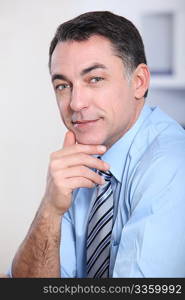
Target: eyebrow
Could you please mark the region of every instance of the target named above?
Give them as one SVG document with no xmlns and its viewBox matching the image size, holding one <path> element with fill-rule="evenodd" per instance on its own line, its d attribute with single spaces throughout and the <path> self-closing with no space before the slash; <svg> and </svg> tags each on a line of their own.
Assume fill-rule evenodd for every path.
<svg viewBox="0 0 185 300">
<path fill-rule="evenodd" d="M 52 75 L 52 82 L 58 79 L 59 80 L 69 81 L 68 80 L 68 79 L 65 75 L 61 74 L 56 74 Z"/>
<path fill-rule="evenodd" d="M 93 70 L 100 68 L 102 69 L 106 69 L 106 66 L 102 64 L 96 63 L 91 66 L 87 68 L 86 68 L 80 72 L 81 77 L 82 76 L 92 71 Z"/>
<path fill-rule="evenodd" d="M 80 72 L 80 75 L 83 76 L 88 73 L 89 73 L 94 70 L 97 69 L 106 69 L 106 66 L 102 64 L 96 63 L 91 66 L 84 69 Z M 69 81 L 69 80 L 65 75 L 61 74 L 53 74 L 52 77 L 52 82 L 58 79 L 59 80 Z"/>
</svg>

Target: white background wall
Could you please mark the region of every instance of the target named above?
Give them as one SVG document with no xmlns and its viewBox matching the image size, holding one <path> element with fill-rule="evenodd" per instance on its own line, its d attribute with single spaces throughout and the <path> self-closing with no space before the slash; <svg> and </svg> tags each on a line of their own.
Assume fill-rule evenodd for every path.
<svg viewBox="0 0 185 300">
<path fill-rule="evenodd" d="M 47 67 L 49 44 L 59 24 L 83 12 L 94 10 L 110 10 L 129 18 L 133 21 L 137 21 L 137 14 L 144 9 L 149 9 L 153 7 L 162 8 L 167 5 L 168 8 L 184 9 L 185 1 L 177 0 L 127 0 L 123 1 L 119 0 L 106 1 L 100 0 L 87 1 L 83 0 L 31 0 L 0 0 L 0 272 L 5 272 L 8 268 L 18 246 L 24 237 L 33 218 L 44 192 L 48 161 L 50 153 L 61 147 L 65 130 L 58 113 Z M 170 92 L 170 99 L 165 91 L 152 91 L 149 102 L 158 104 L 178 120 L 185 123 L 185 94 L 185 90 Z"/>
</svg>

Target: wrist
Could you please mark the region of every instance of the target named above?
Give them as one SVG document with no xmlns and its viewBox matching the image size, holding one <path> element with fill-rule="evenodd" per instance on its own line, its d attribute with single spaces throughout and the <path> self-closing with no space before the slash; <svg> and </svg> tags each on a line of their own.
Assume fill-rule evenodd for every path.
<svg viewBox="0 0 185 300">
<path fill-rule="evenodd" d="M 55 218 L 61 218 L 65 212 L 65 210 L 58 209 L 52 202 L 48 196 L 44 196 L 41 203 L 39 210 L 41 215 L 46 218 L 52 217 Z"/>
</svg>

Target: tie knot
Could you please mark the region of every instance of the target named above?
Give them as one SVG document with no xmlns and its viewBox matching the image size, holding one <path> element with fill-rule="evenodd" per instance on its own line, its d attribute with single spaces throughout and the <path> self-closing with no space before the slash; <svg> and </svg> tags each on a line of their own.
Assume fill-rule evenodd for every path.
<svg viewBox="0 0 185 300">
<path fill-rule="evenodd" d="M 110 181 L 112 176 L 111 172 L 109 171 L 103 171 L 97 170 L 96 172 L 101 176 L 103 177 L 105 181 Z M 96 157 L 101 160 L 101 156 Z"/>
<path fill-rule="evenodd" d="M 104 178 L 105 181 L 110 181 L 112 176 L 111 172 L 109 171 L 105 171 L 107 172 L 103 171 L 97 170 L 97 173 Z"/>
</svg>

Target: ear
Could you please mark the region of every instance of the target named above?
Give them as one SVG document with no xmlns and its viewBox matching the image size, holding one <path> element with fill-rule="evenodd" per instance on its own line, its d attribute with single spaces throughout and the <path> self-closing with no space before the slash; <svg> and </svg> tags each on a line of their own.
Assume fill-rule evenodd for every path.
<svg viewBox="0 0 185 300">
<path fill-rule="evenodd" d="M 150 74 L 148 66 L 145 64 L 139 64 L 135 70 L 133 76 L 133 77 L 134 95 L 136 99 L 140 99 L 144 97 L 145 92 L 148 90 L 149 86 L 150 78 Z"/>
</svg>

